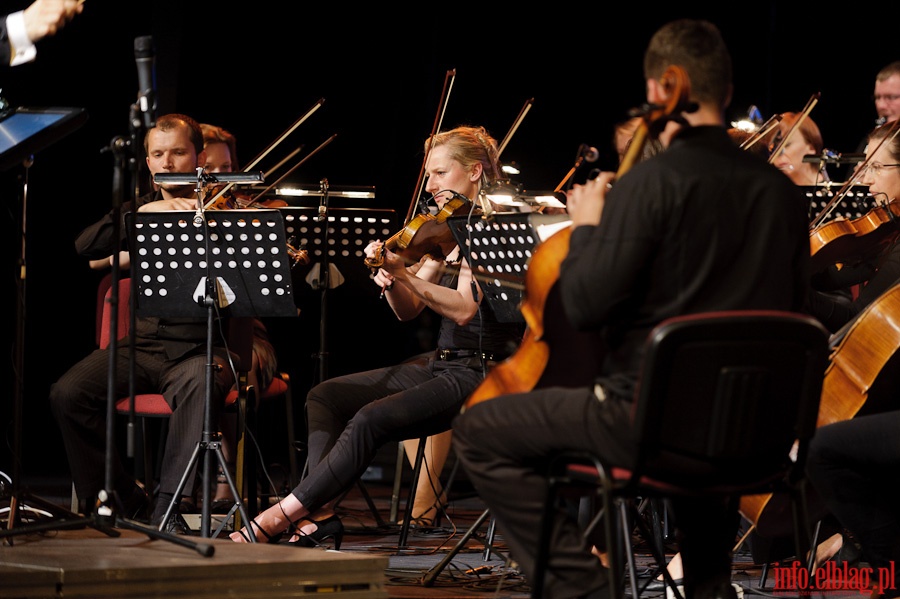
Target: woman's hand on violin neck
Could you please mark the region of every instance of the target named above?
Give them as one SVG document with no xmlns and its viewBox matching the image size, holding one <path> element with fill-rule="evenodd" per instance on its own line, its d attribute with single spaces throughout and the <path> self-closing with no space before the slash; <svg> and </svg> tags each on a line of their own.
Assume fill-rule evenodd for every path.
<svg viewBox="0 0 900 599">
<path fill-rule="evenodd" d="M 384 243 L 380 240 L 376 240 L 369 243 L 364 249 L 365 257 L 370 258 L 375 257 L 379 252 Z"/>
<path fill-rule="evenodd" d="M 602 172 L 597 177 L 582 184 L 575 184 L 567 193 L 567 210 L 572 220 L 573 226 L 590 225 L 596 226 L 600 223 L 606 192 L 611 188 L 615 173 L 609 172 Z"/>
</svg>

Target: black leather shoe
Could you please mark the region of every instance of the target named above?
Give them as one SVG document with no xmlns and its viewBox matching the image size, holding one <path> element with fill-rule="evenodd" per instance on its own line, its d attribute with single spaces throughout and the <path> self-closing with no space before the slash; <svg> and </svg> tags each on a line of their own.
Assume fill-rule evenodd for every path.
<svg viewBox="0 0 900 599">
<path fill-rule="evenodd" d="M 119 514 L 124 518 L 138 521 L 147 522 L 149 518 L 150 503 L 150 497 L 143 487 L 135 483 L 132 490 L 127 496 L 123 494 L 119 496 Z"/>
<path fill-rule="evenodd" d="M 667 587 L 666 586 L 665 580 L 654 577 L 645 584 L 641 582 L 638 583 L 638 590 L 655 591 L 665 591 Z M 682 578 L 673 579 L 676 586 L 680 586 L 684 584 Z"/>
<path fill-rule="evenodd" d="M 169 518 L 162 530 L 165 533 L 177 535 L 189 535 L 192 531 L 180 513 L 173 513 Z M 158 529 L 158 522 L 156 526 Z"/>
</svg>

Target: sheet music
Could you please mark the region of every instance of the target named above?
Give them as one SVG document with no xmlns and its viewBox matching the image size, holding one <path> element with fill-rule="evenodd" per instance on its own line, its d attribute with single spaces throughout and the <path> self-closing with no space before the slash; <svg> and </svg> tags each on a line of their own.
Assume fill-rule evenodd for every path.
<svg viewBox="0 0 900 599">
<path fill-rule="evenodd" d="M 545 224 L 535 223 L 534 227 L 535 231 L 541 242 L 545 241 L 554 234 L 572 225 L 572 221 L 566 217 L 567 219 L 563 221 L 548 223 Z"/>
</svg>

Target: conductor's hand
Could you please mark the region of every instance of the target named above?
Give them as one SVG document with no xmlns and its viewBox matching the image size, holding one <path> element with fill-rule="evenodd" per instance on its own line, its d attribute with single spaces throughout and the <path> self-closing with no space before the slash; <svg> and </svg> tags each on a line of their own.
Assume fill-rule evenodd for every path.
<svg viewBox="0 0 900 599">
<path fill-rule="evenodd" d="M 575 184 L 567 193 L 567 210 L 572 220 L 573 226 L 590 225 L 596 226 L 600 223 L 602 211 L 605 203 L 605 196 L 615 176 L 614 172 L 601 172 L 597 177 L 582 184 Z"/>
<path fill-rule="evenodd" d="M 160 200 L 151 202 L 144 204 L 138 208 L 138 212 L 156 212 L 186 210 L 194 210 L 198 207 L 196 199 L 184 198 L 172 198 L 174 199 Z"/>
<path fill-rule="evenodd" d="M 29 7 L 24 10 L 24 20 L 28 37 L 34 43 L 47 36 L 51 36 L 73 19 L 76 14 L 80 14 L 84 7 L 83 0 L 35 0 Z"/>
</svg>

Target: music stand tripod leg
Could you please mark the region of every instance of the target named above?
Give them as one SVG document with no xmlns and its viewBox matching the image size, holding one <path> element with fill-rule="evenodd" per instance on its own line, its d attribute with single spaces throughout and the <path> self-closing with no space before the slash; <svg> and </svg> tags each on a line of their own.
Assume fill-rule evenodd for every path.
<svg viewBox="0 0 900 599">
<path fill-rule="evenodd" d="M 466 532 L 453 549 L 445 556 L 443 560 L 433 567 L 422 579 L 423 586 L 428 587 L 433 586 L 438 576 L 453 559 L 465 546 L 468 541 L 475 533 L 489 515 L 490 511 L 487 508 L 478 518 Z"/>
</svg>

